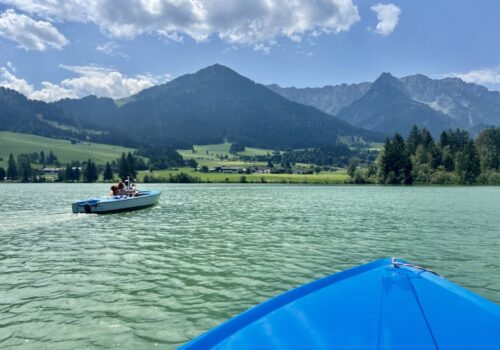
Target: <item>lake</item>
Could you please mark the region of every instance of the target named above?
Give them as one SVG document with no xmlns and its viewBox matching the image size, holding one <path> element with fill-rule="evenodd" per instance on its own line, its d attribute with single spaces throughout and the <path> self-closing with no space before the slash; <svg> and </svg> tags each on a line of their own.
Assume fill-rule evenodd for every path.
<svg viewBox="0 0 500 350">
<path fill-rule="evenodd" d="M 500 187 L 416 187 L 268 185 L 143 185 L 142 188 L 159 188 L 164 190 L 160 204 L 152 208 L 134 212 L 99 216 L 71 213 L 70 204 L 73 200 L 106 194 L 109 184 L 1 184 L 0 267 L 0 348 L 53 349 L 104 348 L 130 349 L 158 347 L 173 348 L 238 313 L 281 292 L 337 271 L 382 257 L 396 256 L 432 269 L 454 282 L 496 302 L 500 302 Z"/>
</svg>

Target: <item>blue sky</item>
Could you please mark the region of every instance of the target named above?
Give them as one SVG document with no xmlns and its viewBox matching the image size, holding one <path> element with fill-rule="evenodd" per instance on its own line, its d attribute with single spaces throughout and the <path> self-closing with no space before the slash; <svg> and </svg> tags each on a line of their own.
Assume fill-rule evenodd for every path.
<svg viewBox="0 0 500 350">
<path fill-rule="evenodd" d="M 454 76 L 495 89 L 500 89 L 500 1 L 492 0 L 459 1 L 441 0 L 364 1 L 358 0 L 268 0 L 124 0 L 120 1 L 102 0 L 0 0 L 0 85 L 13 88 L 32 98 L 50 101 L 65 97 L 80 97 L 91 94 L 121 98 L 154 84 L 158 84 L 215 63 L 223 64 L 258 82 L 301 87 L 372 81 L 385 71 L 400 76 L 420 73 L 436 78 Z"/>
</svg>

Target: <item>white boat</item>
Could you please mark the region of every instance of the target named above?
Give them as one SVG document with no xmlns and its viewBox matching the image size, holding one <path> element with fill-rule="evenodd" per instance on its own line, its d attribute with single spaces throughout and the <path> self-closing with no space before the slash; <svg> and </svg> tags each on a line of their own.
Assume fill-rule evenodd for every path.
<svg viewBox="0 0 500 350">
<path fill-rule="evenodd" d="M 162 191 L 154 190 L 143 190 L 141 191 L 137 191 L 133 196 L 121 195 L 109 196 L 82 200 L 72 203 L 72 209 L 73 213 L 94 213 L 99 214 L 135 210 L 144 208 L 155 205 L 159 200 Z"/>
</svg>

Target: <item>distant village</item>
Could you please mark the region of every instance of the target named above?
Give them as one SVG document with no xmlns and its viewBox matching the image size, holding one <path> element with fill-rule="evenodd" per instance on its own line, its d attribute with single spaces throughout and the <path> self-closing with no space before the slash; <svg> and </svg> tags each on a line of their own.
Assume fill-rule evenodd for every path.
<svg viewBox="0 0 500 350">
<path fill-rule="evenodd" d="M 213 173 L 236 174 L 283 174 L 287 173 L 300 174 L 311 174 L 314 172 L 312 170 L 300 169 L 295 169 L 291 170 L 287 168 L 281 167 L 268 167 L 264 166 L 248 167 L 226 166 L 210 167 L 211 168 L 198 166 L 196 171 L 203 172 Z"/>
</svg>

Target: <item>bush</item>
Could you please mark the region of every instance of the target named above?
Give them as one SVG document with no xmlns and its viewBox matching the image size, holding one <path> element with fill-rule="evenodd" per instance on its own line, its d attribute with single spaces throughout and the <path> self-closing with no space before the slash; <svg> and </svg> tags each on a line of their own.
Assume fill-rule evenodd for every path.
<svg viewBox="0 0 500 350">
<path fill-rule="evenodd" d="M 430 183 L 433 184 L 443 184 L 441 185 L 450 184 L 458 184 L 459 182 L 459 178 L 454 174 L 450 172 L 445 171 L 444 167 L 440 166 L 437 171 L 435 171 L 432 175 L 430 179 Z"/>
<path fill-rule="evenodd" d="M 182 172 L 175 175 L 169 174 L 168 182 L 171 183 L 197 183 L 201 182 L 200 178 L 191 176 L 185 173 Z"/>
<path fill-rule="evenodd" d="M 490 185 L 500 185 L 500 172 L 489 170 L 490 171 L 483 172 L 478 178 L 478 182 L 479 184 Z"/>
</svg>

